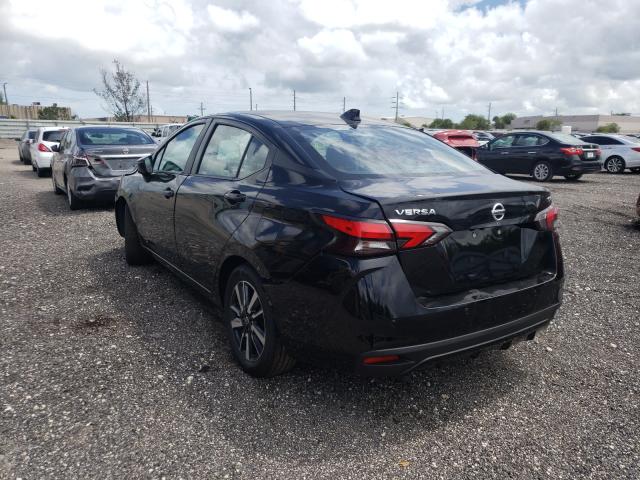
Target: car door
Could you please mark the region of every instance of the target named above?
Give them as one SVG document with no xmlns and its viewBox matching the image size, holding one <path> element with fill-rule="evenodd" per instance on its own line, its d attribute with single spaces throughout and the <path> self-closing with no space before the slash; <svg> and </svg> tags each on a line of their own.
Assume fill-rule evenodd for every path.
<svg viewBox="0 0 640 480">
<path fill-rule="evenodd" d="M 508 170 L 512 153 L 511 147 L 515 139 L 515 134 L 509 134 L 498 138 L 488 143 L 486 149 L 484 148 L 479 150 L 481 153 L 478 159 L 479 162 L 497 172 L 502 173 L 513 173 Z"/>
<path fill-rule="evenodd" d="M 545 145 L 550 141 L 545 137 L 532 133 L 522 133 L 516 135 L 513 144 L 509 158 L 509 164 L 508 168 L 510 173 L 525 174 L 530 174 L 535 164 L 544 157 L 544 153 Z"/>
<path fill-rule="evenodd" d="M 258 193 L 262 189 L 275 148 L 261 135 L 253 129 L 233 122 L 218 122 L 210 128 L 207 140 L 203 141 L 191 174 L 180 186 L 176 201 L 175 218 L 177 247 L 180 254 L 181 269 L 207 290 L 213 289 L 214 274 L 224 246 L 237 228 L 248 216 Z"/>
<path fill-rule="evenodd" d="M 177 261 L 176 256 L 174 226 L 174 210 L 176 193 L 180 185 L 186 177 L 186 171 L 187 167 L 194 156 L 208 121 L 202 121 L 189 125 L 180 131 L 165 143 L 153 156 L 154 163 L 153 172 L 141 182 L 137 200 L 133 202 L 133 216 L 139 233 L 149 248 L 166 261 L 175 266 Z"/>
<path fill-rule="evenodd" d="M 71 130 L 64 133 L 59 143 L 57 151 L 54 151 L 51 160 L 51 174 L 54 184 L 59 186 L 64 184 L 63 179 L 63 165 L 64 161 L 63 158 L 65 149 L 68 149 L 68 140 Z"/>
</svg>

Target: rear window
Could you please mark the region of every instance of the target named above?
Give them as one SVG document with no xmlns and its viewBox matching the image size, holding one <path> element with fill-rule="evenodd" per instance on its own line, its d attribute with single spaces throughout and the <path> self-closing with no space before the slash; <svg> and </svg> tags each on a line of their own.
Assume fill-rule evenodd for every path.
<svg viewBox="0 0 640 480">
<path fill-rule="evenodd" d="M 129 145 L 152 144 L 154 143 L 153 139 L 143 132 L 135 129 L 115 128 L 101 128 L 86 128 L 78 130 L 78 140 L 81 145 Z"/>
<path fill-rule="evenodd" d="M 426 134 L 405 128 L 381 126 L 361 126 L 355 129 L 348 126 L 335 126 L 315 126 L 293 127 L 289 130 L 302 146 L 318 155 L 335 171 L 350 175 L 406 176 L 425 175 L 441 175 L 457 173 L 487 171 L 482 166 L 450 147 Z"/>
<path fill-rule="evenodd" d="M 65 132 L 65 130 L 58 130 L 56 131 L 47 131 L 43 132 L 43 136 L 42 140 L 44 141 L 55 142 L 60 142 L 61 139 Z"/>
<path fill-rule="evenodd" d="M 547 135 L 564 144 L 580 145 L 586 143 L 580 139 L 577 138 L 572 135 L 563 133 L 547 133 Z"/>
<path fill-rule="evenodd" d="M 36 136 L 36 132 L 35 130 L 33 131 L 29 131 L 28 133 L 28 137 L 29 139 L 34 140 Z"/>
</svg>

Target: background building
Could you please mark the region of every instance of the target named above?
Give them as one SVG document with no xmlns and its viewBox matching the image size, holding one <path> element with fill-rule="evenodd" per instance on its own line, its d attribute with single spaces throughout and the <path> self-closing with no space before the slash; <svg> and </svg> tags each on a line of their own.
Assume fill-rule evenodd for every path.
<svg viewBox="0 0 640 480">
<path fill-rule="evenodd" d="M 535 129 L 538 122 L 543 119 L 552 120 L 559 120 L 563 126 L 572 126 L 572 131 L 587 132 L 593 132 L 599 127 L 612 123 L 616 123 L 620 128 L 620 133 L 640 133 L 640 116 L 622 115 L 569 115 L 547 116 L 538 115 L 534 116 L 518 117 L 511 122 L 510 127 L 514 129 Z"/>
<path fill-rule="evenodd" d="M 54 103 L 50 106 L 42 105 L 38 102 L 34 102 L 32 105 L 0 104 L 0 117 L 20 119 L 32 119 L 36 120 L 39 119 L 39 112 L 46 108 L 55 107 L 57 110 L 58 117 L 62 120 L 68 120 L 72 118 L 71 108 L 60 106 Z"/>
</svg>

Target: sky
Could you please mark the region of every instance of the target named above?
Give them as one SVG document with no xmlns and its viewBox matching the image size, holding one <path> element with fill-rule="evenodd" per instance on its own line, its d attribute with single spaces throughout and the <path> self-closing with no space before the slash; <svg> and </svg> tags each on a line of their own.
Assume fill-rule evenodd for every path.
<svg viewBox="0 0 640 480">
<path fill-rule="evenodd" d="M 359 108 L 365 116 L 393 116 L 392 99 L 399 91 L 402 116 L 445 116 L 458 121 L 469 113 L 486 115 L 491 102 L 491 115 L 515 112 L 518 116 L 559 113 L 570 114 L 623 112 L 640 113 L 640 0 L 533 0 L 509 1 L 487 0 L 164 0 L 0 0 L 0 84 L 5 82 L 10 103 L 29 104 L 35 101 L 69 106 L 81 117 L 106 116 L 105 105 L 91 90 L 100 86 L 100 68 L 109 68 L 116 58 L 144 84 L 148 80 L 153 113 L 174 115 L 199 114 L 201 101 L 207 114 L 249 109 L 249 87 L 258 110 L 292 110 L 295 89 L 297 110 L 341 112 L 345 96 L 347 108 Z"/>
</svg>

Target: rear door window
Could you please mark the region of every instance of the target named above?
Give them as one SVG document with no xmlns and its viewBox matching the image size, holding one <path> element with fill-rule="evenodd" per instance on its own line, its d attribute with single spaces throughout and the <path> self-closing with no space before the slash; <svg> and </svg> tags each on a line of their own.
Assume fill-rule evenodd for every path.
<svg viewBox="0 0 640 480">
<path fill-rule="evenodd" d="M 506 135 L 499 138 L 492 143 L 491 146 L 492 149 L 506 148 L 510 148 L 513 144 L 515 139 L 515 135 Z"/>
<path fill-rule="evenodd" d="M 241 163 L 248 145 L 251 139 L 251 134 L 244 130 L 234 127 L 226 125 L 218 125 L 215 130 L 205 150 L 197 174 L 220 177 L 233 178 L 237 176 Z"/>
<path fill-rule="evenodd" d="M 254 137 L 249 144 L 238 175 L 239 178 L 244 178 L 262 169 L 265 165 L 269 152 L 268 147 L 261 141 Z"/>
<path fill-rule="evenodd" d="M 42 139 L 43 141 L 54 142 L 60 142 L 61 139 L 66 130 L 57 130 L 55 131 L 45 131 L 44 130 Z"/>
</svg>

